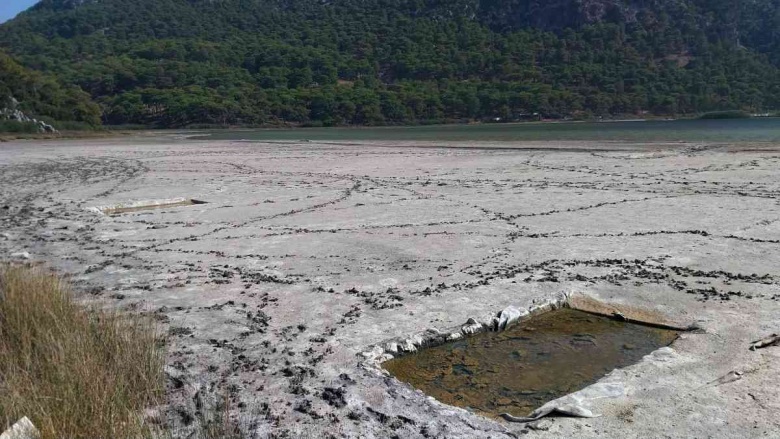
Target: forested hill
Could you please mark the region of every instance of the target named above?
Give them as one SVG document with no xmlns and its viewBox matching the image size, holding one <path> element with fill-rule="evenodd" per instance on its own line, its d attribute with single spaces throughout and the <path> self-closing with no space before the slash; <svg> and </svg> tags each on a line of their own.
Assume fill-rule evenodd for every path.
<svg viewBox="0 0 780 439">
<path fill-rule="evenodd" d="M 460 0 L 45 0 L 0 28 L 0 44 L 27 67 L 48 72 L 87 91 L 102 107 L 106 124 L 136 123 L 163 126 L 184 126 L 192 124 L 390 124 L 462 120 L 514 120 L 541 116 L 551 118 L 649 114 L 668 115 L 732 109 L 759 111 L 780 109 L 780 0 Z"/>
<path fill-rule="evenodd" d="M 0 113 L 4 110 L 18 110 L 28 116 L 43 118 L 51 122 L 79 122 L 85 125 L 100 125 L 100 108 L 90 98 L 86 93 L 73 86 L 64 86 L 55 79 L 24 68 L 17 63 L 7 55 L 0 51 Z M 5 119 L 6 114 L 0 114 L 0 123 Z"/>
</svg>

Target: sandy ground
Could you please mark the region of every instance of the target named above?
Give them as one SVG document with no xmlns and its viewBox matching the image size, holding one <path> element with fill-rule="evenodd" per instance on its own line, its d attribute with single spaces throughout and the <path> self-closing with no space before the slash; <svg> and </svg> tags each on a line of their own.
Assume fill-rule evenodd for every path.
<svg viewBox="0 0 780 439">
<path fill-rule="evenodd" d="M 197 141 L 171 137 L 0 143 L 0 258 L 36 260 L 69 275 L 84 296 L 122 308 L 154 313 L 169 333 L 168 386 L 174 402 L 157 413 L 187 431 L 197 422 L 199 408 L 227 395 L 235 420 L 255 437 L 500 438 L 504 437 L 717 438 L 780 437 L 780 346 L 750 351 L 750 342 L 780 331 L 780 149 L 769 145 L 731 145 L 575 143 L 558 144 L 266 143 Z M 462 325 L 470 317 L 497 312 L 509 305 L 529 307 L 562 293 L 575 293 L 704 328 L 704 332 L 685 334 L 666 351 L 603 379 L 624 386 L 624 394 L 594 402 L 594 419 L 554 418 L 530 424 L 505 423 L 441 404 L 362 363 L 360 353 L 393 338 Z M 107 216 L 93 208 L 125 206 L 147 200 L 174 202 L 185 198 L 208 202 Z"/>
</svg>

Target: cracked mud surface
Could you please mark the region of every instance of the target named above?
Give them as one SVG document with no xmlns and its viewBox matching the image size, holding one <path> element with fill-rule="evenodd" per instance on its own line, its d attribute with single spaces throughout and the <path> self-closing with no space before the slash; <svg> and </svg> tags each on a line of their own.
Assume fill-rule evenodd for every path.
<svg viewBox="0 0 780 439">
<path fill-rule="evenodd" d="M 750 342 L 780 331 L 780 147 L 768 145 L 617 144 L 613 143 L 443 144 L 396 142 L 335 144 L 196 141 L 161 137 L 135 139 L 0 144 L 0 259 L 31 258 L 69 275 L 87 300 L 99 300 L 116 307 L 154 314 L 169 332 L 168 379 L 173 402 L 162 410 L 169 421 L 187 430 L 203 402 L 227 394 L 239 423 L 257 437 L 624 437 L 778 437 L 780 347 L 749 351 Z M 509 305 L 528 306 L 562 292 L 579 292 L 606 302 L 640 308 L 685 323 L 697 322 L 707 333 L 683 335 L 673 346 L 675 354 L 662 361 L 647 361 L 613 373 L 605 379 L 626 383 L 626 396 L 601 401 L 595 410 L 605 416 L 588 420 L 560 418 L 529 426 L 503 423 L 440 404 L 396 380 L 359 367 L 358 353 L 385 340 L 434 328 L 445 329 Z M 88 208 L 178 198 L 204 200 L 206 204 L 102 215 Z M 716 381 L 733 371 L 741 373 L 736 381 Z"/>
</svg>

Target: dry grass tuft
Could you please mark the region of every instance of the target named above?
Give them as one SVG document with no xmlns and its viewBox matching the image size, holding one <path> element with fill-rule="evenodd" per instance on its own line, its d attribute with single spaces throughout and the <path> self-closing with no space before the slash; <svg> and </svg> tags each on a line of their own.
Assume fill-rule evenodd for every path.
<svg viewBox="0 0 780 439">
<path fill-rule="evenodd" d="M 43 438 L 138 438 L 151 436 L 151 428 L 145 424 L 141 414 L 143 409 L 159 403 L 163 397 L 164 385 L 163 375 L 164 353 L 154 323 L 143 317 L 116 313 L 80 305 L 73 300 L 67 286 L 58 278 L 38 270 L 22 267 L 0 267 L 0 396 L 0 427 L 9 426 L 22 416 L 28 416 L 42 433 Z"/>
<path fill-rule="evenodd" d="M 246 437 L 243 433 L 239 423 L 231 418 L 231 409 L 229 396 L 225 395 L 224 397 L 218 398 L 214 407 L 210 407 L 203 413 L 198 413 L 198 419 L 199 431 L 201 439 L 243 439 Z"/>
</svg>

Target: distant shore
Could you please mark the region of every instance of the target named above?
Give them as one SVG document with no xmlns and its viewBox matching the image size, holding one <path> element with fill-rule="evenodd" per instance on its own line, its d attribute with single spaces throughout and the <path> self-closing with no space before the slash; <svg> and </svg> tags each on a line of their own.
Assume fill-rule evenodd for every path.
<svg viewBox="0 0 780 439">
<path fill-rule="evenodd" d="M 162 135 L 170 135 L 198 140 L 255 140 L 259 141 L 294 140 L 389 140 L 512 141 L 561 140 L 594 141 L 687 141 L 718 140 L 718 131 L 723 131 L 729 141 L 780 141 L 780 125 L 773 122 L 779 118 L 770 114 L 750 117 L 698 117 L 575 120 L 550 119 L 535 121 L 503 122 L 493 123 L 486 122 L 371 126 L 360 125 L 325 127 L 290 126 L 246 126 L 162 128 L 135 129 L 115 127 L 107 127 L 95 130 L 66 130 L 56 133 L 0 133 L 0 142 L 17 141 L 42 141 L 76 139 L 94 139 L 128 137 L 158 137 Z M 763 133 L 745 132 L 747 138 L 741 139 L 738 133 L 755 123 L 766 125 Z M 713 130 L 712 122 L 726 123 L 730 127 L 720 126 Z"/>
</svg>

